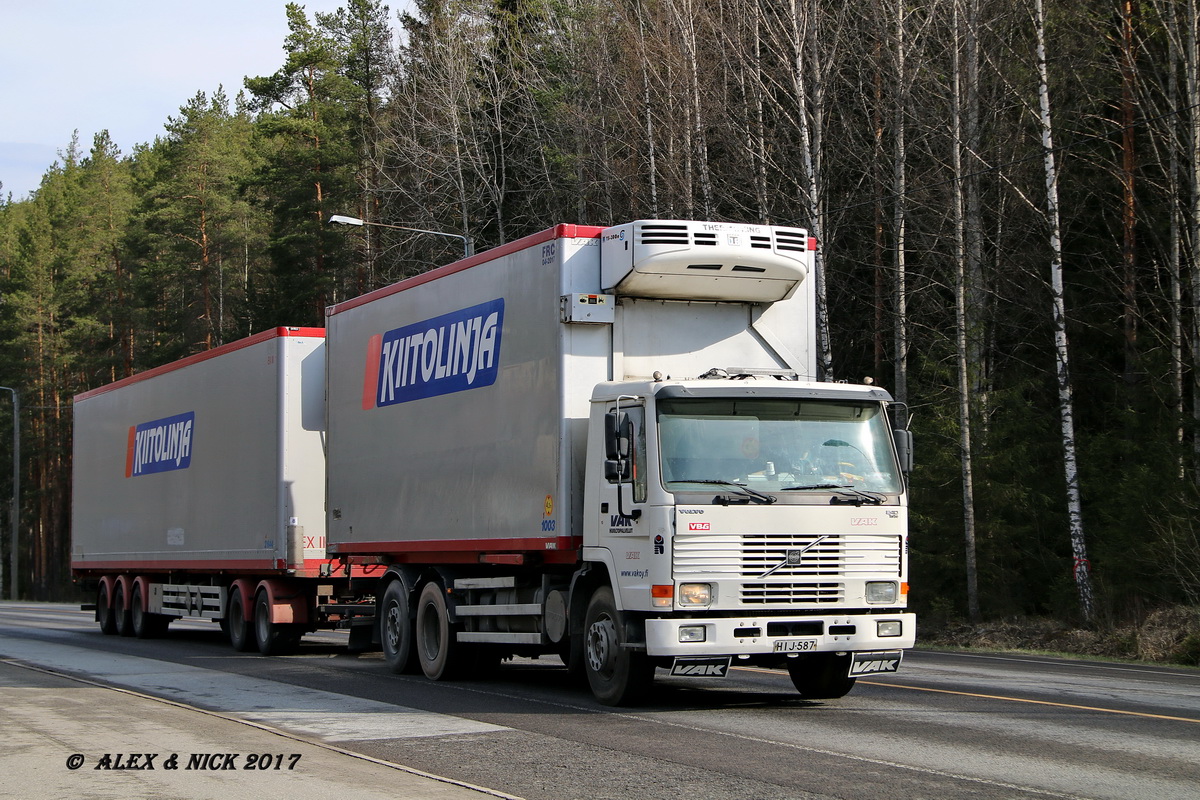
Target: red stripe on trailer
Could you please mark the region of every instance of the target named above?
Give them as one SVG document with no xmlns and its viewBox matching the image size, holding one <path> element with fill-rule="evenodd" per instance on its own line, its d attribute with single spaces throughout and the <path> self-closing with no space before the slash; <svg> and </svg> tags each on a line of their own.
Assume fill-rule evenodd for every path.
<svg viewBox="0 0 1200 800">
<path fill-rule="evenodd" d="M 380 364 L 380 358 L 382 350 L 382 334 L 374 334 L 368 341 L 362 400 L 362 410 L 370 410 L 376 407 L 377 399 Z"/>
<path fill-rule="evenodd" d="M 582 545 L 582 536 L 567 536 L 550 538 L 453 540 L 389 541 L 342 543 L 328 543 L 327 552 L 347 556 L 362 555 L 379 556 L 397 563 L 495 563 L 494 559 L 518 553 L 528 556 L 536 553 L 544 563 L 573 563 L 577 558 L 579 549 Z"/>
<path fill-rule="evenodd" d="M 78 402 L 119 388 L 144 381 L 156 376 L 164 374 L 266 341 L 278 338 L 301 337 L 325 337 L 325 329 L 310 327 L 277 327 L 225 345 L 193 355 L 171 363 L 150 369 L 120 380 L 76 395 L 73 401 Z"/>
<path fill-rule="evenodd" d="M 258 559 L 188 560 L 158 561 L 147 560 L 105 561 L 72 561 L 71 568 L 74 572 L 87 573 L 105 572 L 112 573 L 216 572 L 259 573 L 287 573 L 286 560 L 278 560 L 273 557 Z M 330 564 L 333 558 L 305 559 L 303 570 L 296 570 L 296 577 L 317 577 L 322 566 Z"/>
<path fill-rule="evenodd" d="M 128 431 L 127 452 L 127 458 L 125 474 L 125 478 L 131 478 L 133 469 L 136 440 L 136 426 L 130 426 Z"/>
<path fill-rule="evenodd" d="M 348 554 L 364 552 L 405 551 L 473 551 L 481 553 L 503 551 L 549 551 L 565 549 L 573 549 L 582 545 L 582 537 L 562 536 L 543 538 L 477 539 L 394 541 L 353 542 L 329 543 L 327 549 L 329 553 Z"/>
<path fill-rule="evenodd" d="M 325 316 L 329 317 L 373 301 L 470 268 L 525 249 L 533 245 L 564 238 L 580 238 L 597 239 L 605 228 L 598 226 L 589 226 L 570 224 L 560 224 L 552 228 L 539 232 L 460 260 L 327 308 Z"/>
</svg>

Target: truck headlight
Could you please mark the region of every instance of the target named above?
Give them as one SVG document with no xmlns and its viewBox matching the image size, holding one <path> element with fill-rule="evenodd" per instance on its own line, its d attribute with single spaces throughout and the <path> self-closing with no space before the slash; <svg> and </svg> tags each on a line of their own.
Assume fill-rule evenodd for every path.
<svg viewBox="0 0 1200 800">
<path fill-rule="evenodd" d="M 898 620 L 889 620 L 885 621 L 877 621 L 877 637 L 897 637 L 902 635 L 902 622 Z"/>
<path fill-rule="evenodd" d="M 712 601 L 712 589 L 711 584 L 703 583 L 685 583 L 678 586 L 678 602 L 680 606 L 697 607 L 708 607 Z"/>
<path fill-rule="evenodd" d="M 898 588 L 896 582 L 866 582 L 866 602 L 874 604 L 890 604 L 896 602 L 898 594 Z"/>
<path fill-rule="evenodd" d="M 679 642 L 684 643 L 697 643 L 706 641 L 706 630 L 704 626 L 685 626 L 679 628 Z"/>
</svg>

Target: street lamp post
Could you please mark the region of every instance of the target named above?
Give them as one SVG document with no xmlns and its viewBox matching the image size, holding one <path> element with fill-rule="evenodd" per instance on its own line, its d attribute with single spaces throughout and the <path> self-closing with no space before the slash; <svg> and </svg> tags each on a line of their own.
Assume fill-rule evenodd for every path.
<svg viewBox="0 0 1200 800">
<path fill-rule="evenodd" d="M 456 234 L 375 222 L 368 222 L 362 219 L 343 215 L 334 215 L 327 221 L 331 224 L 338 224 L 356 226 L 373 226 L 454 238 L 462 240 L 464 249 L 464 257 L 470 257 L 474 253 L 473 240 L 467 236 Z"/>
<path fill-rule="evenodd" d="M 20 411 L 19 394 L 16 389 L 0 385 L 0 390 L 8 391 L 12 394 L 13 414 L 13 491 L 10 515 L 11 530 L 10 543 L 11 553 L 10 586 L 10 599 L 17 600 L 19 585 L 19 542 L 18 537 L 20 509 Z M 0 570 L 0 597 L 3 597 L 3 585 L 2 570 Z"/>
</svg>

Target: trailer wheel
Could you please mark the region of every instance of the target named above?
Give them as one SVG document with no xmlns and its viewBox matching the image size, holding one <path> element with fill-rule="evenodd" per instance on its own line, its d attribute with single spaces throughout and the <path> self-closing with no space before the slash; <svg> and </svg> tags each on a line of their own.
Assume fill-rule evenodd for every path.
<svg viewBox="0 0 1200 800">
<path fill-rule="evenodd" d="M 133 634 L 136 638 L 143 639 L 159 637 L 165 633 L 170 621 L 170 617 L 151 613 L 143 609 L 143 605 L 140 586 L 135 586 L 132 593 L 131 616 L 131 623 Z"/>
<path fill-rule="evenodd" d="M 420 594 L 416 613 L 415 636 L 417 653 L 422 671 L 430 680 L 441 680 L 453 678 L 461 666 L 455 633 L 449 619 L 448 609 L 443 588 L 436 581 L 425 584 Z"/>
<path fill-rule="evenodd" d="M 254 612 L 254 636 L 260 653 L 265 656 L 285 655 L 295 652 L 298 648 L 302 634 L 300 627 L 292 624 L 275 623 L 271 621 L 271 606 L 267 592 L 264 588 L 257 595 Z"/>
<path fill-rule="evenodd" d="M 801 656 L 787 661 L 787 668 L 794 686 L 804 699 L 838 699 L 849 693 L 857 680 L 848 675 L 850 663 L 849 656 L 838 656 L 832 653 L 819 653 L 806 656 Z"/>
<path fill-rule="evenodd" d="M 131 611 L 126 601 L 124 585 L 118 582 L 114 587 L 113 608 L 115 620 L 115 633 L 126 638 L 134 634 Z"/>
<path fill-rule="evenodd" d="M 410 674 L 417 671 L 416 654 L 413 646 L 414 628 L 410 613 L 408 593 L 401 580 L 395 580 L 388 585 L 384 593 L 380 609 L 380 637 L 384 657 L 390 671 L 396 674 Z"/>
<path fill-rule="evenodd" d="M 229 591 L 228 607 L 226 613 L 226 624 L 231 645 L 237 652 L 251 652 L 256 649 L 257 643 L 251 625 L 246 619 L 242 593 L 235 588 Z"/>
<path fill-rule="evenodd" d="M 611 706 L 634 704 L 643 699 L 652 682 L 654 667 L 645 654 L 627 648 L 623 621 L 616 607 L 611 587 L 603 586 L 595 591 L 589 602 L 585 618 L 584 647 L 584 666 L 593 694 L 600 703 Z"/>
<path fill-rule="evenodd" d="M 116 631 L 116 616 L 109 594 L 111 585 L 101 582 L 97 591 L 96 618 L 103 635 L 114 635 Z"/>
</svg>

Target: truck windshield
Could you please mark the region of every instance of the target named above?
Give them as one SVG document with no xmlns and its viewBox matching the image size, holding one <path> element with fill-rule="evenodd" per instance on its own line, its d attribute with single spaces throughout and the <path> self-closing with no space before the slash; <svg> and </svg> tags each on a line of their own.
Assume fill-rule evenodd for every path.
<svg viewBox="0 0 1200 800">
<path fill-rule="evenodd" d="M 816 489 L 852 488 L 875 493 L 899 493 L 902 486 L 893 452 L 890 427 L 879 403 L 846 401 L 759 399 L 663 399 L 658 402 L 659 443 L 663 483 L 669 491 L 709 488 L 705 481 L 737 482 L 760 491 L 810 491 Z"/>
</svg>

